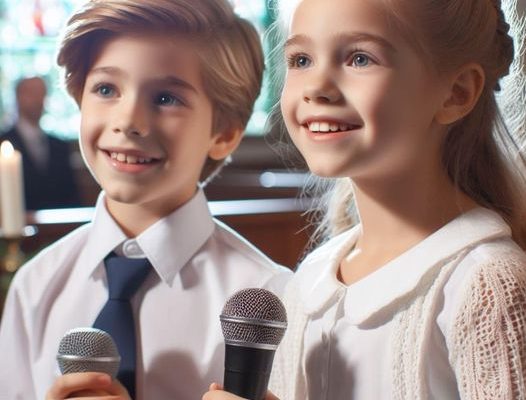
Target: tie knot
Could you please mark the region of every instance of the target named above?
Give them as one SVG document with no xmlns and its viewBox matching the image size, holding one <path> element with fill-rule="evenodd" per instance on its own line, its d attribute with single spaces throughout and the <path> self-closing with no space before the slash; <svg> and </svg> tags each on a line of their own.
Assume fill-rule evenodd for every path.
<svg viewBox="0 0 526 400">
<path fill-rule="evenodd" d="M 105 260 L 105 266 L 107 275 L 109 295 L 109 299 L 120 300 L 128 300 L 132 297 L 142 284 L 146 278 L 151 268 L 151 265 L 147 258 L 136 259 L 132 258 L 121 257 L 111 253 Z"/>
</svg>

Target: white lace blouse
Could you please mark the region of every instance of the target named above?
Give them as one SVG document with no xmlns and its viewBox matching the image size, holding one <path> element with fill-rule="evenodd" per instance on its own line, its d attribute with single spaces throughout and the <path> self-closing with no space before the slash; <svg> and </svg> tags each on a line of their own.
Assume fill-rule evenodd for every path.
<svg viewBox="0 0 526 400">
<path fill-rule="evenodd" d="M 283 400 L 311 400 L 438 399 L 501 400 L 526 399 L 526 254 L 511 240 L 509 227 L 496 213 L 480 207 L 457 218 L 399 257 L 365 278 L 349 286 L 342 285 L 335 277 L 339 262 L 354 244 L 359 232 L 359 226 L 333 239 L 307 257 L 289 285 L 285 298 L 289 321 L 287 333 L 277 353 L 270 388 Z"/>
</svg>

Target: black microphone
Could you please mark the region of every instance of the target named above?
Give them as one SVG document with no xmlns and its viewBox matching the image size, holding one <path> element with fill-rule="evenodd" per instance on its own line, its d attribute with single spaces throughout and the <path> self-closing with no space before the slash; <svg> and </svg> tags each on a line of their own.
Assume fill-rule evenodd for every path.
<svg viewBox="0 0 526 400">
<path fill-rule="evenodd" d="M 76 328 L 67 332 L 60 341 L 57 357 L 57 359 L 61 373 L 65 374 L 79 372 L 102 372 L 108 374 L 114 379 L 119 369 L 120 361 L 120 356 L 113 338 L 106 332 L 102 330 L 93 328 Z"/>
<path fill-rule="evenodd" d="M 259 288 L 251 288 L 238 291 L 229 298 L 224 306 L 220 319 L 225 342 L 225 353 L 224 390 L 250 400 L 260 400 L 264 399 L 267 389 L 275 351 L 284 335 L 287 324 L 287 318 L 285 308 L 277 296 L 267 290 Z"/>
</svg>

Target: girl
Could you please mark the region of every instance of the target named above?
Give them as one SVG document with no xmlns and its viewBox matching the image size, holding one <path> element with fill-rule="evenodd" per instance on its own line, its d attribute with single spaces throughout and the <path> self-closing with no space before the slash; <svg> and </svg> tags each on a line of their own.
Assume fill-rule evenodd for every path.
<svg viewBox="0 0 526 400">
<path fill-rule="evenodd" d="M 271 387 L 280 399 L 517 399 L 526 397 L 526 221 L 523 174 L 516 165 L 521 158 L 508 137 L 494 97 L 501 78 L 507 74 L 515 52 L 499 0 L 330 0 L 300 0 L 294 9 L 284 49 L 288 67 L 280 106 L 288 132 L 314 174 L 337 179 L 321 230 L 332 237 L 303 261 L 289 287 L 285 299 L 289 317 L 289 328 L 275 360 Z M 518 95 L 505 111 L 525 126 L 517 113 L 526 111 L 524 86 L 515 85 Z M 233 398 L 214 389 L 204 399 Z M 359 222 L 351 228 L 350 209 L 355 208 Z M 524 41 L 517 41 L 517 54 L 524 54 Z M 513 69 L 520 78 L 521 69 Z"/>
</svg>

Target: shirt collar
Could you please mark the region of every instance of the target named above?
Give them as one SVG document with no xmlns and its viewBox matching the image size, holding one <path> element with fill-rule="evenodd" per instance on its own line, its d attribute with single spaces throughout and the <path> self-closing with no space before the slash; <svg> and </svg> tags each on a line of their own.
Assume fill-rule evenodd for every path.
<svg viewBox="0 0 526 400">
<path fill-rule="evenodd" d="M 345 295 L 345 314 L 352 324 L 359 325 L 365 323 L 403 298 L 414 292 L 425 277 L 442 266 L 448 259 L 452 259 L 463 250 L 474 246 L 484 241 L 511 236 L 511 229 L 498 214 L 488 209 L 476 208 L 458 217 L 398 257 L 366 277 L 347 287 L 337 280 L 336 273 L 340 261 L 354 245 L 358 237 L 361 227 L 357 226 L 327 245 L 323 252 L 316 254 L 315 260 L 308 260 L 319 265 L 320 261 L 325 259 L 328 265 L 316 280 L 310 279 L 310 286 L 307 277 L 303 283 L 305 288 L 302 292 L 307 313 L 314 313 L 330 306 L 338 295 Z"/>
<path fill-rule="evenodd" d="M 215 225 L 207 204 L 206 198 L 202 190 L 198 190 L 195 196 L 189 201 L 170 214 L 155 223 L 135 238 L 136 242 L 162 280 L 171 286 L 176 275 L 213 233 Z M 102 263 L 107 254 L 116 248 L 128 239 L 124 233 L 110 215 L 105 205 L 105 195 L 102 191 L 98 198 L 93 219 L 90 233 L 81 255 L 86 262 L 85 273 L 89 276 L 93 275 Z"/>
</svg>

